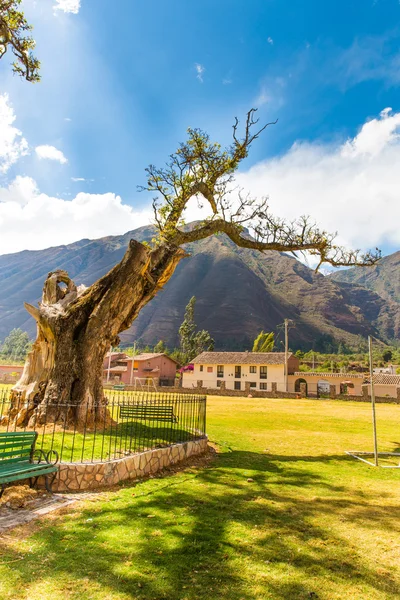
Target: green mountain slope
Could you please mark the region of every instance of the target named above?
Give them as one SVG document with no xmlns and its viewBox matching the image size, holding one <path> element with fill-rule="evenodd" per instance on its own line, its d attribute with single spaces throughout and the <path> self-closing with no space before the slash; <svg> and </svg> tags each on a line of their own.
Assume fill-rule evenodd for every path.
<svg viewBox="0 0 400 600">
<path fill-rule="evenodd" d="M 279 327 L 285 318 L 292 319 L 295 326 L 290 333 L 292 347 L 320 348 L 324 340 L 334 339 L 353 344 L 370 333 L 383 339 L 392 339 L 400 335 L 400 304 L 384 299 L 374 291 L 317 274 L 291 256 L 274 252 L 261 253 L 237 247 L 222 234 L 186 247 L 192 255 L 180 263 L 172 278 L 161 292 L 142 311 L 130 330 L 121 335 L 122 342 L 132 342 L 135 338 L 151 345 L 162 338 L 170 347 L 178 344 L 177 332 L 183 317 L 185 306 L 192 295 L 197 296 L 196 320 L 199 327 L 208 329 L 216 341 L 216 347 L 234 349 L 249 348 L 251 341 L 261 329 L 278 332 L 278 344 L 283 343 Z M 4 338 L 13 327 L 21 327 L 34 336 L 35 324 L 23 308 L 24 301 L 35 303 L 40 299 L 43 282 L 48 272 L 60 268 L 67 270 L 77 284 L 90 284 L 104 274 L 122 258 L 129 240 L 133 237 L 140 241 L 151 239 L 154 233 L 151 227 L 143 227 L 122 236 L 114 236 L 92 241 L 84 240 L 69 245 L 33 252 L 27 251 L 0 257 L 0 340 Z"/>
</svg>

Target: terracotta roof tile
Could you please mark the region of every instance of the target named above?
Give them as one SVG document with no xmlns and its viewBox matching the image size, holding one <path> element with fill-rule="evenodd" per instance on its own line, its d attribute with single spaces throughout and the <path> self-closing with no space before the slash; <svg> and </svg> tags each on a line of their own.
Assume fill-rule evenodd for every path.
<svg viewBox="0 0 400 600">
<path fill-rule="evenodd" d="M 267 353 L 257 352 L 203 352 L 190 362 L 194 364 L 226 364 L 239 365 L 244 364 L 255 365 L 259 364 L 263 365 L 280 364 L 284 365 L 285 353 L 281 352 L 271 352 Z M 288 354 L 290 359 L 293 355 L 292 354 Z"/>
<path fill-rule="evenodd" d="M 393 385 L 400 386 L 400 375 L 380 374 L 374 374 L 373 376 L 373 380 L 375 384 L 388 385 Z"/>
<path fill-rule="evenodd" d="M 163 356 L 176 363 L 178 362 L 164 353 L 141 353 L 143 354 L 138 354 L 133 357 L 135 361 L 142 361 L 149 360 Z"/>
</svg>

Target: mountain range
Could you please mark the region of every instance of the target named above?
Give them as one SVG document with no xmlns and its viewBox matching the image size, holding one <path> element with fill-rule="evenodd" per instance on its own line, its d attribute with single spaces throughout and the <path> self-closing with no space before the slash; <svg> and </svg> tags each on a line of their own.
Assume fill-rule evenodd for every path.
<svg viewBox="0 0 400 600">
<path fill-rule="evenodd" d="M 368 269 L 354 268 L 325 276 L 312 270 L 295 258 L 284 253 L 270 252 L 263 253 L 238 247 L 224 235 L 217 235 L 185 247 L 190 256 L 181 261 L 170 281 L 142 311 L 130 329 L 121 335 L 121 340 L 125 345 L 139 339 L 143 344 L 153 344 L 162 339 L 171 347 L 178 345 L 178 328 L 183 319 L 185 306 L 192 296 L 196 296 L 195 318 L 199 328 L 208 330 L 215 340 L 216 349 L 251 349 L 251 342 L 261 329 L 276 332 L 279 350 L 282 343 L 282 324 L 285 318 L 291 319 L 290 340 L 291 348 L 325 350 L 339 342 L 356 347 L 369 333 L 386 342 L 398 339 L 400 334 L 400 252 L 384 258 L 377 266 Z M 131 237 L 140 241 L 150 240 L 154 235 L 154 229 L 148 225 L 119 236 L 111 236 L 95 240 L 81 240 L 75 243 L 37 251 L 25 251 L 0 257 L 0 340 L 4 339 L 11 329 L 19 327 L 35 337 L 35 323 L 22 306 L 24 301 L 34 304 L 40 300 L 43 283 L 49 271 L 65 269 L 76 283 L 90 285 L 114 266 L 122 257 Z"/>
</svg>

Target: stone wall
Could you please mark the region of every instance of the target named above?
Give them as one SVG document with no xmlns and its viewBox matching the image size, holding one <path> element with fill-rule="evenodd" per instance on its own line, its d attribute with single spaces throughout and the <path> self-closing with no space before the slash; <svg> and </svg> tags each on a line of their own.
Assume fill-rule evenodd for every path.
<svg viewBox="0 0 400 600">
<path fill-rule="evenodd" d="M 244 390 L 238 390 L 226 389 L 223 385 L 219 388 L 207 388 L 200 386 L 192 388 L 183 388 L 161 387 L 162 390 L 170 393 L 193 394 L 233 397 L 243 397 L 250 396 L 256 398 L 290 398 L 294 399 L 302 397 L 300 393 L 277 391 L 276 383 L 271 383 L 272 391 L 261 391 L 249 387 Z"/>
<path fill-rule="evenodd" d="M 155 449 L 138 454 L 106 462 L 75 464 L 77 463 L 60 463 L 59 472 L 53 484 L 53 491 L 62 492 L 74 492 L 84 490 L 92 490 L 102 487 L 115 485 L 121 481 L 138 479 L 146 475 L 154 474 L 166 467 L 180 462 L 194 455 L 199 455 L 207 452 L 208 438 L 173 445 L 168 447 Z"/>
</svg>

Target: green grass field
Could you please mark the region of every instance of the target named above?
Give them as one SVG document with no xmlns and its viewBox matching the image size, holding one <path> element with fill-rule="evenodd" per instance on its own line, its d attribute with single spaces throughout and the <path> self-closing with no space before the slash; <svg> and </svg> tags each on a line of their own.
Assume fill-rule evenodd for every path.
<svg viewBox="0 0 400 600">
<path fill-rule="evenodd" d="M 347 449 L 372 450 L 371 416 L 369 404 L 332 401 L 252 399 L 209 397 L 207 433 L 218 449 L 218 455 L 206 469 L 188 467 L 180 473 L 124 486 L 73 506 L 67 513 L 51 517 L 3 536 L 0 542 L 0 595 L 1 599 L 82 600 L 136 599 L 147 600 L 266 600 L 270 599 L 359 600 L 392 599 L 400 596 L 400 470 L 372 468 L 344 454 Z M 377 409 L 380 450 L 394 450 L 400 447 L 400 405 L 379 405 Z"/>
</svg>

